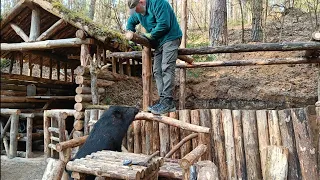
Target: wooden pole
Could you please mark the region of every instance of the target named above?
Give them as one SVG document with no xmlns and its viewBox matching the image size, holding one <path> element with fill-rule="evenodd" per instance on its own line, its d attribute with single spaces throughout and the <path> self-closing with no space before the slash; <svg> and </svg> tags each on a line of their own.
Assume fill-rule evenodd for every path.
<svg viewBox="0 0 320 180">
<path fill-rule="evenodd" d="M 45 110 L 44 113 L 44 123 L 43 121 L 44 127 L 44 152 L 45 158 L 49 158 L 51 155 L 50 150 L 48 146 L 50 143 L 50 135 L 49 128 L 51 123 L 50 119 L 47 115 L 47 110 Z"/>
<path fill-rule="evenodd" d="M 283 146 L 287 148 L 288 148 L 289 153 L 288 162 L 288 179 L 302 179 L 301 174 L 298 156 L 295 141 L 295 137 L 294 133 L 293 126 L 290 109 L 284 109 L 286 110 L 282 110 L 278 111 L 279 118 L 280 132 L 282 140 Z"/>
<path fill-rule="evenodd" d="M 198 133 L 192 133 L 185 137 L 179 142 L 174 146 L 171 149 L 165 156 L 165 158 L 170 158 L 173 154 L 177 152 L 181 146 L 187 142 L 189 142 L 191 140 L 196 138 L 197 136 L 198 138 Z"/>
<path fill-rule="evenodd" d="M 186 71 L 185 69 L 181 69 L 179 72 L 180 76 L 178 77 L 180 77 L 180 81 L 178 82 L 180 82 L 179 87 L 180 91 L 179 102 L 179 108 L 180 110 L 185 109 L 185 105 L 186 89 Z"/>
<path fill-rule="evenodd" d="M 75 91 L 76 91 L 77 94 L 91 94 L 91 88 L 89 87 L 77 87 Z M 105 89 L 103 88 L 97 88 L 98 92 L 98 94 L 104 94 L 105 93 Z"/>
<path fill-rule="evenodd" d="M 266 150 L 267 150 L 266 156 L 267 155 L 266 159 L 265 172 L 265 178 L 263 179 L 270 179 L 287 180 L 288 170 L 288 160 L 289 152 L 287 148 L 280 146 L 268 146 Z"/>
<path fill-rule="evenodd" d="M 267 111 L 265 110 L 257 110 L 256 112 L 258 133 L 259 147 L 261 164 L 262 174 L 265 179 L 264 171 L 265 173 L 266 156 L 267 158 L 266 152 L 267 154 L 266 148 L 270 145 L 269 134 L 269 129 L 267 115 Z"/>
<path fill-rule="evenodd" d="M 115 73 L 112 72 L 107 69 L 105 69 L 101 68 L 98 72 L 97 70 L 97 75 L 99 79 L 103 79 L 113 81 L 118 81 L 123 80 L 130 79 L 130 77 L 126 75 L 122 75 Z M 75 74 L 80 76 L 89 77 L 90 77 L 90 71 L 89 67 L 85 66 L 87 67 L 82 66 L 78 66 L 74 71 Z"/>
<path fill-rule="evenodd" d="M 180 139 L 179 127 L 178 129 L 178 127 L 170 126 L 169 125 L 170 137 L 170 149 L 172 150 L 175 145 L 179 143 Z M 169 115 L 169 117 L 175 119 L 179 119 L 178 116 L 178 112 L 170 112 Z M 176 151 L 172 156 L 173 159 L 180 159 L 180 151 Z M 198 123 L 197 125 L 199 125 Z"/>
<path fill-rule="evenodd" d="M 133 124 L 131 124 L 128 129 L 127 134 L 127 150 L 132 153 L 134 152 L 134 137 L 133 128 Z"/>
<path fill-rule="evenodd" d="M 191 110 L 191 124 L 198 125 L 200 125 L 200 115 L 199 110 Z M 192 149 L 195 149 L 198 145 L 198 140 L 196 139 L 192 139 Z M 210 127 L 208 128 L 211 128 L 211 124 Z"/>
<path fill-rule="evenodd" d="M 61 152 L 69 148 L 72 148 L 83 145 L 88 137 L 88 135 L 86 135 L 81 137 L 80 137 L 69 140 L 68 141 L 60 142 L 57 144 L 56 145 L 56 150 L 59 152 Z"/>
<path fill-rule="evenodd" d="M 227 174 L 226 153 L 224 149 L 225 145 L 224 144 L 224 137 L 223 126 L 221 116 L 221 110 L 219 109 L 211 109 L 212 127 L 213 136 L 214 146 L 214 161 L 217 165 L 219 169 L 219 175 L 220 179 L 227 179 L 228 175 Z"/>
<path fill-rule="evenodd" d="M 244 143 L 247 169 L 247 173 L 248 179 L 262 179 L 262 177 L 259 152 L 258 141 L 256 115 L 255 111 L 251 110 L 243 110 L 242 113 L 243 132 L 244 134 Z"/>
<path fill-rule="evenodd" d="M 178 121 L 186 124 L 190 123 L 190 110 L 180 110 L 179 113 L 179 117 L 180 121 Z M 191 151 L 191 149 L 192 145 L 190 141 L 186 142 L 181 148 L 181 157 L 183 157 Z M 187 129 L 180 129 L 180 134 L 181 138 L 187 137 L 191 132 L 186 130 Z"/>
<path fill-rule="evenodd" d="M 90 114 L 90 110 L 85 110 L 84 113 L 84 135 L 88 135 L 89 134 L 90 126 L 89 128 Z"/>
<path fill-rule="evenodd" d="M 196 162 L 206 151 L 208 149 L 206 145 L 201 144 L 200 143 L 197 147 L 181 159 L 179 165 L 180 163 L 180 165 L 183 169 L 187 169 L 188 168 Z"/>
<path fill-rule="evenodd" d="M 27 117 L 27 135 L 26 150 L 26 158 L 31 158 L 32 156 L 32 133 L 33 127 L 32 129 L 33 125 L 33 118 Z"/>
<path fill-rule="evenodd" d="M 279 122 L 278 115 L 276 110 L 269 110 L 268 113 L 268 121 L 269 129 L 270 141 L 270 145 L 282 146 L 280 131 L 279 126 Z"/>
<path fill-rule="evenodd" d="M 47 165 L 47 166 L 43 175 L 42 179 L 51 180 L 60 180 L 64 171 L 66 165 L 63 161 L 55 159 L 49 158 Z"/>
<path fill-rule="evenodd" d="M 305 110 L 303 108 L 299 108 L 297 109 L 292 109 L 291 111 L 291 115 L 293 122 L 293 126 L 295 135 L 296 147 L 298 154 L 300 165 L 302 177 L 304 179 L 317 179 L 318 175 L 317 164 L 315 149 L 315 148 L 312 143 L 312 139 L 313 139 L 311 130 L 310 129 L 309 124 Z"/>
<path fill-rule="evenodd" d="M 40 9 L 35 6 L 32 6 L 31 24 L 30 28 L 30 32 L 29 39 L 31 42 L 36 40 L 39 36 L 40 32 Z"/>
<path fill-rule="evenodd" d="M 191 68 L 210 67 L 216 67 L 235 66 L 244 66 L 263 65 L 269 65 L 288 64 L 302 64 L 319 63 L 320 59 L 320 58 L 314 57 L 316 58 L 298 57 L 300 58 L 283 58 L 263 59 L 254 59 L 238 60 L 219 61 L 205 62 L 196 62 L 192 64 L 187 64 L 179 63 L 175 66 L 178 68 Z"/>
<path fill-rule="evenodd" d="M 233 125 L 234 133 L 235 151 L 236 157 L 235 155 L 236 165 L 236 171 L 238 179 L 247 179 L 246 168 L 245 156 L 243 140 L 244 140 L 243 135 L 242 125 L 241 112 L 240 110 L 232 110 Z"/>
<path fill-rule="evenodd" d="M 222 112 L 222 119 L 224 131 L 225 139 L 225 144 L 226 156 L 228 173 L 228 179 L 237 179 L 236 167 L 235 152 L 234 139 L 233 126 L 233 122 L 232 117 L 231 110 L 227 109 L 223 109 Z"/>
<path fill-rule="evenodd" d="M 10 25 L 15 32 L 26 42 L 30 41 L 29 40 L 29 38 L 25 33 L 20 27 L 13 23 L 10 23 Z"/>
<path fill-rule="evenodd" d="M 117 59 L 113 57 L 112 58 L 112 73 L 116 74 L 117 72 Z"/>
<path fill-rule="evenodd" d="M 46 40 L 55 33 L 60 30 L 68 24 L 66 23 L 65 23 L 63 19 L 60 19 L 44 32 L 35 40 L 38 41 L 42 41 Z"/>
<path fill-rule="evenodd" d="M 163 157 L 170 151 L 170 138 L 169 127 L 168 125 L 163 123 L 159 123 L 159 129 L 160 145 L 160 156 Z M 167 113 L 166 117 L 168 115 Z"/>
<path fill-rule="evenodd" d="M 200 120 L 200 125 L 203 127 L 211 128 L 212 125 L 211 118 L 210 110 L 208 109 L 201 109 L 199 110 Z M 208 134 L 205 135 L 208 135 L 204 137 L 203 142 L 201 142 L 203 144 L 207 145 L 207 147 L 212 147 L 212 133 Z M 212 160 L 212 148 L 207 148 L 207 150 L 201 158 L 201 160 Z M 199 144 L 200 142 L 200 140 L 199 139 Z"/>
<path fill-rule="evenodd" d="M 18 142 L 17 137 L 18 133 L 19 119 L 19 115 L 17 114 L 11 114 L 11 118 L 10 135 L 10 143 L 9 154 L 9 158 L 15 158 L 17 155 L 17 148 Z"/>
<path fill-rule="evenodd" d="M 159 150 L 160 150 L 160 142 L 159 127 L 159 122 L 155 121 L 153 121 L 153 152 L 155 152 Z"/>
</svg>

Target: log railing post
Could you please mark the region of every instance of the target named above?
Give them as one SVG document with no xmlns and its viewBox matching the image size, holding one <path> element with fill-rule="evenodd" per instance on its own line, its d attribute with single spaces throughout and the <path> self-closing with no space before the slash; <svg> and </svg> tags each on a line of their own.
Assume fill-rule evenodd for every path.
<svg viewBox="0 0 320 180">
<path fill-rule="evenodd" d="M 18 134 L 19 116 L 20 115 L 16 113 L 12 113 L 14 114 L 11 114 L 11 119 L 10 136 L 10 143 L 9 154 L 9 158 L 15 158 L 17 155 L 17 148 L 18 142 L 17 138 Z"/>
<path fill-rule="evenodd" d="M 50 137 L 49 128 L 51 123 L 49 122 L 51 122 L 51 118 L 47 116 L 47 110 L 45 110 L 44 113 L 44 123 L 43 121 L 44 127 L 44 152 L 45 158 L 49 158 L 51 155 L 50 150 L 48 146 L 50 142 Z"/>
<path fill-rule="evenodd" d="M 29 117 L 27 117 L 27 134 L 26 149 L 26 158 L 31 158 L 32 156 L 32 132 L 33 122 L 33 118 Z"/>
</svg>

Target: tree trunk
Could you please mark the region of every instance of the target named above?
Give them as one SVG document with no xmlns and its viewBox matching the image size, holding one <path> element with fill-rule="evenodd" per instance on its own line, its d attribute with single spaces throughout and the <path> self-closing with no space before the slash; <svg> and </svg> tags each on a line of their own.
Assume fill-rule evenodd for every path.
<svg viewBox="0 0 320 180">
<path fill-rule="evenodd" d="M 262 16 L 263 6 L 263 1 L 261 0 L 257 0 L 252 2 L 252 41 L 255 42 L 261 42 L 263 37 L 262 36 L 263 29 L 262 28 L 262 20 L 263 14 Z"/>
<path fill-rule="evenodd" d="M 209 32 L 210 42 L 211 46 L 224 45 L 228 44 L 227 43 L 227 35 L 228 37 L 227 30 L 227 11 L 226 0 L 214 0 L 211 5 L 210 22 Z"/>
<path fill-rule="evenodd" d="M 91 0 L 90 2 L 89 17 L 89 18 L 93 20 L 94 18 L 95 10 L 96 0 Z"/>
</svg>

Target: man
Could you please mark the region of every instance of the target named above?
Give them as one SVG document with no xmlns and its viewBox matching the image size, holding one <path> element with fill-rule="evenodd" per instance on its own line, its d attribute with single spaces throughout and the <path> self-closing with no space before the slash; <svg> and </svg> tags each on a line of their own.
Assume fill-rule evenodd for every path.
<svg viewBox="0 0 320 180">
<path fill-rule="evenodd" d="M 135 32 L 136 25 L 140 23 L 146 30 L 145 37 L 148 38 L 152 46 L 155 50 L 153 68 L 153 73 L 156 83 L 160 99 L 158 103 L 147 108 L 154 114 L 163 114 L 168 112 L 172 112 L 176 110 L 174 101 L 173 100 L 174 83 L 175 75 L 175 65 L 178 53 L 178 49 L 181 42 L 182 32 L 177 21 L 177 19 L 169 3 L 165 0 L 128 0 L 128 5 L 132 14 L 128 20 L 127 25 L 127 30 Z"/>
</svg>

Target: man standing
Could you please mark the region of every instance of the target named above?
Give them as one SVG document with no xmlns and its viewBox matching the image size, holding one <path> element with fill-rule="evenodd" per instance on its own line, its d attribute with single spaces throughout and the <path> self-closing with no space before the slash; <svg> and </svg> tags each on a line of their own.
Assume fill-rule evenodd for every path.
<svg viewBox="0 0 320 180">
<path fill-rule="evenodd" d="M 150 42 L 150 43 L 155 50 L 153 68 L 153 73 L 156 83 L 160 99 L 158 103 L 147 108 L 154 114 L 163 114 L 168 112 L 172 112 L 176 110 L 173 100 L 174 83 L 175 75 L 175 66 L 179 47 L 181 42 L 182 32 L 177 21 L 177 19 L 169 3 L 165 0 L 128 0 L 128 5 L 131 11 L 131 15 L 127 23 L 127 30 L 135 32 L 136 25 L 140 23 L 146 30 L 145 36 Z"/>
</svg>

